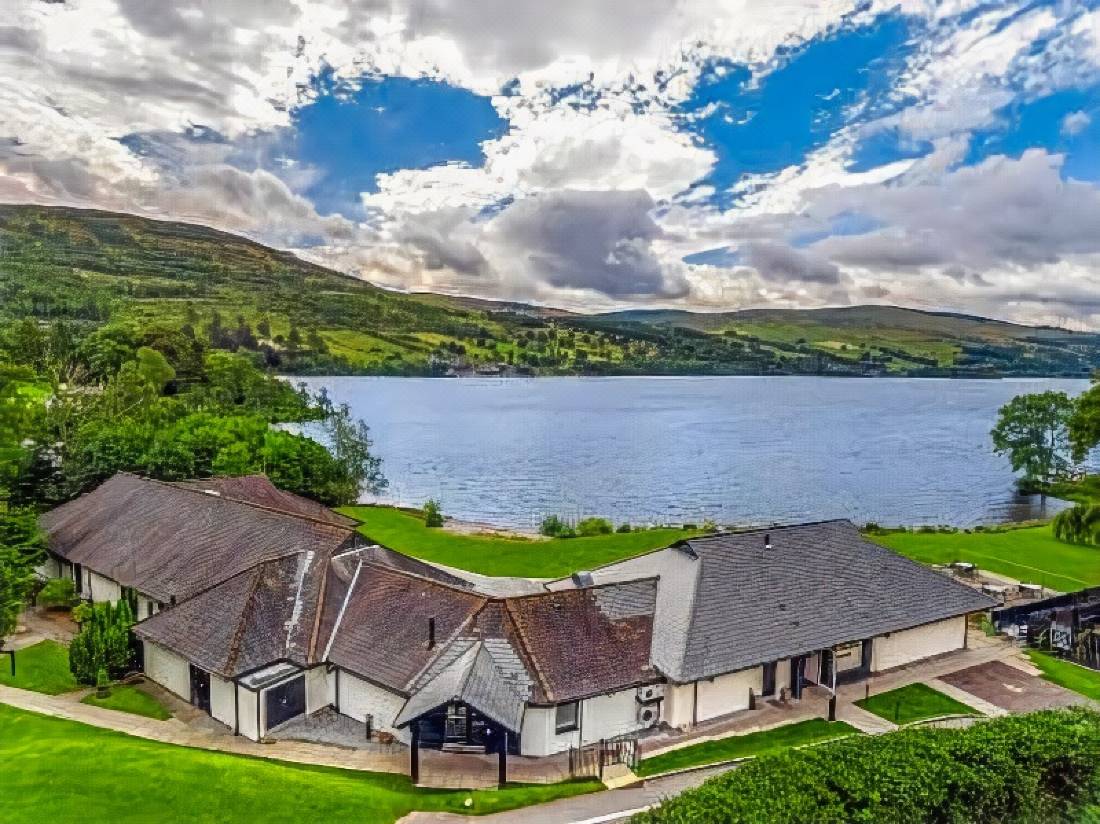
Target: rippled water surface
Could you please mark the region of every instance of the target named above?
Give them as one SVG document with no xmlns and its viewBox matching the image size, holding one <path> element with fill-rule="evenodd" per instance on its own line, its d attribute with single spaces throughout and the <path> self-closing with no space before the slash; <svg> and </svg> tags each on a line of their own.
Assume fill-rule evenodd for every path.
<svg viewBox="0 0 1100 824">
<path fill-rule="evenodd" d="M 1042 515 L 1038 501 L 1015 495 L 1009 463 L 992 453 L 989 435 L 998 407 L 1017 394 L 1055 388 L 1075 394 L 1088 387 L 1084 380 L 1020 380 L 1002 381 L 814 378 L 810 377 L 452 379 L 336 377 L 307 379 L 312 388 L 326 387 L 335 401 L 348 403 L 369 424 L 390 485 L 383 500 L 415 505 L 435 496 L 454 517 L 530 528 L 550 511 L 573 517 L 595 514 L 636 523 L 700 521 L 708 517 L 723 523 L 764 523 L 844 517 L 887 524 L 970 524 L 1021 519 Z"/>
</svg>

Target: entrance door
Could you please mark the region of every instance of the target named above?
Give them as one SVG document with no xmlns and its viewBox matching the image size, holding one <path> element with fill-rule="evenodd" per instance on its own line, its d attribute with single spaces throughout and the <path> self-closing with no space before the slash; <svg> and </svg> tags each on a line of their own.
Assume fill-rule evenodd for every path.
<svg viewBox="0 0 1100 824">
<path fill-rule="evenodd" d="M 873 650 L 873 639 L 867 639 L 862 642 L 861 657 L 861 665 L 864 675 L 868 674 L 871 670 L 871 666 Z"/>
<path fill-rule="evenodd" d="M 468 709 L 465 704 L 455 703 L 448 706 L 444 738 L 444 743 L 451 743 L 468 744 Z"/>
<path fill-rule="evenodd" d="M 189 668 L 190 674 L 190 704 L 208 713 L 211 709 L 210 698 L 210 688 L 209 673 L 191 664 Z"/>
<path fill-rule="evenodd" d="M 267 719 L 266 725 L 267 729 L 273 728 L 284 722 L 305 712 L 305 676 L 300 676 L 265 690 L 265 696 Z"/>
<path fill-rule="evenodd" d="M 790 690 L 792 699 L 800 699 L 802 694 L 804 675 L 806 663 L 806 656 L 799 656 L 791 659 L 790 670 Z"/>
<path fill-rule="evenodd" d="M 763 665 L 762 692 L 762 696 L 769 696 L 774 694 L 776 690 L 776 662 L 772 662 Z"/>
<path fill-rule="evenodd" d="M 76 595 L 81 595 L 83 592 L 83 572 L 82 565 L 78 564 L 73 564 L 72 569 L 75 591 Z"/>
<path fill-rule="evenodd" d="M 819 683 L 826 687 L 831 688 L 834 675 L 833 670 L 835 666 L 835 658 L 833 649 L 827 649 L 820 652 L 821 672 Z"/>
</svg>

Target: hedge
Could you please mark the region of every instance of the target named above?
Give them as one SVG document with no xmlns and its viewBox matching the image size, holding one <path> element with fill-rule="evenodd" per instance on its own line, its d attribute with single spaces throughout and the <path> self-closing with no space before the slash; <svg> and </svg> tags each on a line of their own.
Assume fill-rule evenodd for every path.
<svg viewBox="0 0 1100 824">
<path fill-rule="evenodd" d="M 764 756 L 634 817 L 633 824 L 664 824 L 756 822 L 966 822 L 970 824 L 1075 820 L 1082 806 L 1100 801 L 1100 713 L 1080 708 L 1047 711 L 980 722 L 967 729 L 909 729 L 876 737 L 856 737 L 820 747 Z"/>
</svg>

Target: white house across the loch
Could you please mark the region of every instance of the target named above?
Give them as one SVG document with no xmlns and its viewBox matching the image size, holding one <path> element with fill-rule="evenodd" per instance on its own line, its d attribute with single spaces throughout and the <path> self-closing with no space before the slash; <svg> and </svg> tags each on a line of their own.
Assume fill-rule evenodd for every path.
<svg viewBox="0 0 1100 824">
<path fill-rule="evenodd" d="M 988 597 L 864 539 L 849 521 L 832 521 L 703 537 L 550 583 L 530 583 L 523 591 L 442 569 L 374 544 L 353 530 L 353 521 L 275 487 L 259 476 L 166 484 L 123 473 L 42 517 L 51 555 L 44 574 L 74 577 L 83 596 L 95 600 L 136 599 L 145 674 L 240 734 L 257 741 L 288 720 L 328 708 L 413 746 L 543 757 L 592 742 L 633 735 L 660 725 L 685 728 L 747 708 L 754 699 L 779 695 L 798 701 L 807 685 L 834 686 L 967 646 L 967 615 L 991 607 Z"/>
</svg>

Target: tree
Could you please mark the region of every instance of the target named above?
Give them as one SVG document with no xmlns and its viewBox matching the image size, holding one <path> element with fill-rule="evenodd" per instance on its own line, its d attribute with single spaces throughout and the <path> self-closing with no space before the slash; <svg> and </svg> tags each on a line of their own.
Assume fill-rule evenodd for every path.
<svg viewBox="0 0 1100 824">
<path fill-rule="evenodd" d="M 1090 451 L 1100 444 L 1100 377 L 1096 377 L 1091 388 L 1077 398 L 1074 411 L 1069 423 L 1069 436 L 1075 460 L 1083 460 Z"/>
<path fill-rule="evenodd" d="M 27 565 L 15 550 L 0 546 L 0 640 L 14 631 L 34 580 L 33 568 Z"/>
<path fill-rule="evenodd" d="M 1042 487 L 1066 473 L 1070 466 L 1069 422 L 1074 412 L 1074 403 L 1065 392 L 1048 391 L 1043 393 L 1016 396 L 1000 409 L 997 424 L 991 432 L 995 452 L 1008 456 L 1014 471 L 1023 472 L 1025 483 Z"/>
<path fill-rule="evenodd" d="M 433 528 L 443 527 L 444 523 L 444 517 L 439 502 L 434 499 L 430 499 L 423 505 L 423 512 L 426 527 Z"/>
<path fill-rule="evenodd" d="M 1064 542 L 1091 545 L 1100 545 L 1100 505 L 1080 504 L 1061 512 L 1054 518 L 1052 526 L 1055 537 Z"/>
<path fill-rule="evenodd" d="M 381 470 L 382 459 L 371 453 L 372 443 L 369 436 L 369 427 L 361 420 L 352 418 L 350 408 L 346 403 L 333 408 L 326 400 L 326 413 L 322 423 L 325 439 L 336 462 L 346 475 L 347 482 L 339 503 L 354 503 L 362 492 L 377 494 L 387 486 L 388 482 Z"/>
<path fill-rule="evenodd" d="M 133 667 L 133 645 L 131 633 L 134 617 L 127 598 L 121 598 L 117 604 L 97 603 L 82 622 L 79 631 L 70 644 L 69 652 L 70 670 L 80 683 L 95 684 L 100 669 L 105 669 L 110 678 L 117 679 L 123 676 Z"/>
</svg>

